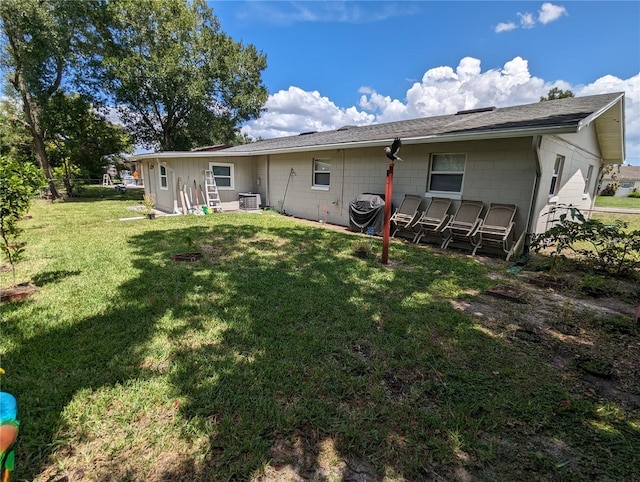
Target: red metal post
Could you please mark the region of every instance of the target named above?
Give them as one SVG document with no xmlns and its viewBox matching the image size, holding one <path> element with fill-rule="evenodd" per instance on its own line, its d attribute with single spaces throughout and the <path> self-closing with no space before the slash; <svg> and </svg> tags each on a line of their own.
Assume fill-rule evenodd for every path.
<svg viewBox="0 0 640 482">
<path fill-rule="evenodd" d="M 392 161 L 388 166 L 386 179 L 385 194 L 384 217 L 383 236 L 382 259 L 381 258 L 382 264 L 388 264 L 388 251 L 389 247 L 391 222 L 390 220 L 391 216 L 392 194 L 393 190 L 393 176 L 394 164 Z"/>
</svg>

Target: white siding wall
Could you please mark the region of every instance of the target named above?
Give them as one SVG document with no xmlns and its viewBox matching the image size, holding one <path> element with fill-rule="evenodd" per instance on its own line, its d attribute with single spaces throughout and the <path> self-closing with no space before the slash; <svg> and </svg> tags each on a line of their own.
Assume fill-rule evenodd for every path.
<svg viewBox="0 0 640 482">
<path fill-rule="evenodd" d="M 547 214 L 552 208 L 564 205 L 573 205 L 588 215 L 594 200 L 598 175 L 600 171 L 601 163 L 595 130 L 592 125 L 579 133 L 560 136 L 544 136 L 540 148 L 540 158 L 542 169 L 538 200 L 536 208 L 537 216 L 535 227 L 535 233 L 543 232 L 552 225 L 552 221 Z M 557 196 L 550 196 L 549 191 L 554 163 L 557 155 L 561 155 L 565 158 Z M 588 172 L 589 166 L 593 166 L 592 174 L 589 184 L 588 192 L 584 193 L 586 179 Z"/>
<path fill-rule="evenodd" d="M 181 157 L 179 158 L 167 158 L 160 161 L 155 159 L 146 161 L 155 168 L 145 170 L 145 192 L 153 193 L 156 197 L 156 205 L 158 209 L 167 212 L 172 212 L 174 208 L 174 200 L 178 202 L 178 206 L 181 211 L 181 202 L 178 187 L 178 178 L 180 178 L 194 204 L 196 186 L 198 191 L 198 205 L 204 204 L 201 189 L 205 188 L 204 174 L 210 167 L 210 162 L 234 165 L 234 184 L 233 189 L 219 188 L 220 197 L 222 202 L 237 201 L 239 192 L 256 192 L 257 160 L 251 157 L 229 159 L 217 157 Z M 159 180 L 160 164 L 164 164 L 167 168 L 168 189 L 161 189 Z"/>
<path fill-rule="evenodd" d="M 271 206 L 281 210 L 284 197 L 284 212 L 305 219 L 320 220 L 346 226 L 349 222 L 349 203 L 362 193 L 384 194 L 388 162 L 381 148 L 364 148 L 360 149 L 337 150 L 270 156 L 269 163 L 270 190 L 269 201 Z M 425 197 L 423 208 L 428 204 L 426 188 L 430 153 L 465 152 L 467 157 L 462 198 L 484 201 L 487 206 L 492 202 L 513 203 L 519 208 L 516 220 L 518 235 L 525 230 L 535 177 L 535 164 L 530 138 L 509 140 L 412 145 L 405 143 L 400 153 L 405 162 L 397 162 L 394 167 L 393 204 L 398 207 L 406 194 L 417 194 Z M 328 191 L 312 189 L 313 158 L 331 160 L 331 185 Z M 295 173 L 290 179 L 288 189 L 287 184 L 292 167 Z M 451 213 L 459 202 L 455 200 Z"/>
</svg>

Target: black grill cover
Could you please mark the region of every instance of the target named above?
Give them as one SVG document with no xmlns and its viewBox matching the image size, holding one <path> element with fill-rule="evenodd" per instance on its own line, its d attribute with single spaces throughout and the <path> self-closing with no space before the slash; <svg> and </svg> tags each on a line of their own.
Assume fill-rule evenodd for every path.
<svg viewBox="0 0 640 482">
<path fill-rule="evenodd" d="M 375 194 L 360 194 L 357 198 L 350 202 L 349 209 L 350 230 L 364 232 L 368 227 L 372 226 L 376 235 L 381 235 L 383 231 L 384 221 L 384 206 L 385 202 L 382 196 Z"/>
</svg>

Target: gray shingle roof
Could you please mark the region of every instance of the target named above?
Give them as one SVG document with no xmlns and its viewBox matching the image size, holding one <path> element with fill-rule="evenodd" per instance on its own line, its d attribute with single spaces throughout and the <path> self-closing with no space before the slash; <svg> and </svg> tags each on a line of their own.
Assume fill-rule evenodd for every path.
<svg viewBox="0 0 640 482">
<path fill-rule="evenodd" d="M 606 174 L 602 179 L 608 180 L 612 180 L 611 174 L 615 174 L 617 181 L 623 181 L 640 180 L 640 166 L 620 166 L 616 168 L 611 172 Z"/>
<path fill-rule="evenodd" d="M 411 139 L 424 141 L 427 139 L 440 140 L 444 138 L 483 134 L 493 137 L 505 136 L 509 133 L 522 132 L 522 136 L 545 132 L 577 132 L 581 123 L 608 106 L 621 97 L 624 93 L 611 93 L 606 94 L 561 99 L 517 106 L 493 109 L 481 109 L 463 113 L 356 127 L 352 126 L 335 130 L 269 139 L 225 149 L 221 153 L 238 155 L 245 154 L 266 154 L 270 152 L 293 151 L 327 147 L 349 147 L 364 143 L 386 142 L 396 137 L 402 138 L 405 143 Z"/>
</svg>

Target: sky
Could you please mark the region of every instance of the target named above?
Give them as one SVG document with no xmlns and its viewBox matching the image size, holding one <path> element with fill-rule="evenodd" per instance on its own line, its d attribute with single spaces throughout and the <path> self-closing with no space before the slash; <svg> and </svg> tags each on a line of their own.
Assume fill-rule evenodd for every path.
<svg viewBox="0 0 640 482">
<path fill-rule="evenodd" d="M 640 1 L 491 1 L 401 1 L 397 2 L 377 1 L 208 1 L 224 32 L 246 45 L 251 44 L 267 56 L 267 68 L 261 75 L 269 95 L 262 117 L 244 124 L 242 132 L 256 139 L 295 135 L 301 132 L 331 130 L 346 125 L 362 125 L 454 113 L 461 110 L 492 106 L 503 107 L 537 102 L 554 87 L 571 90 L 576 96 L 625 91 L 626 162 L 640 166 Z"/>
</svg>

